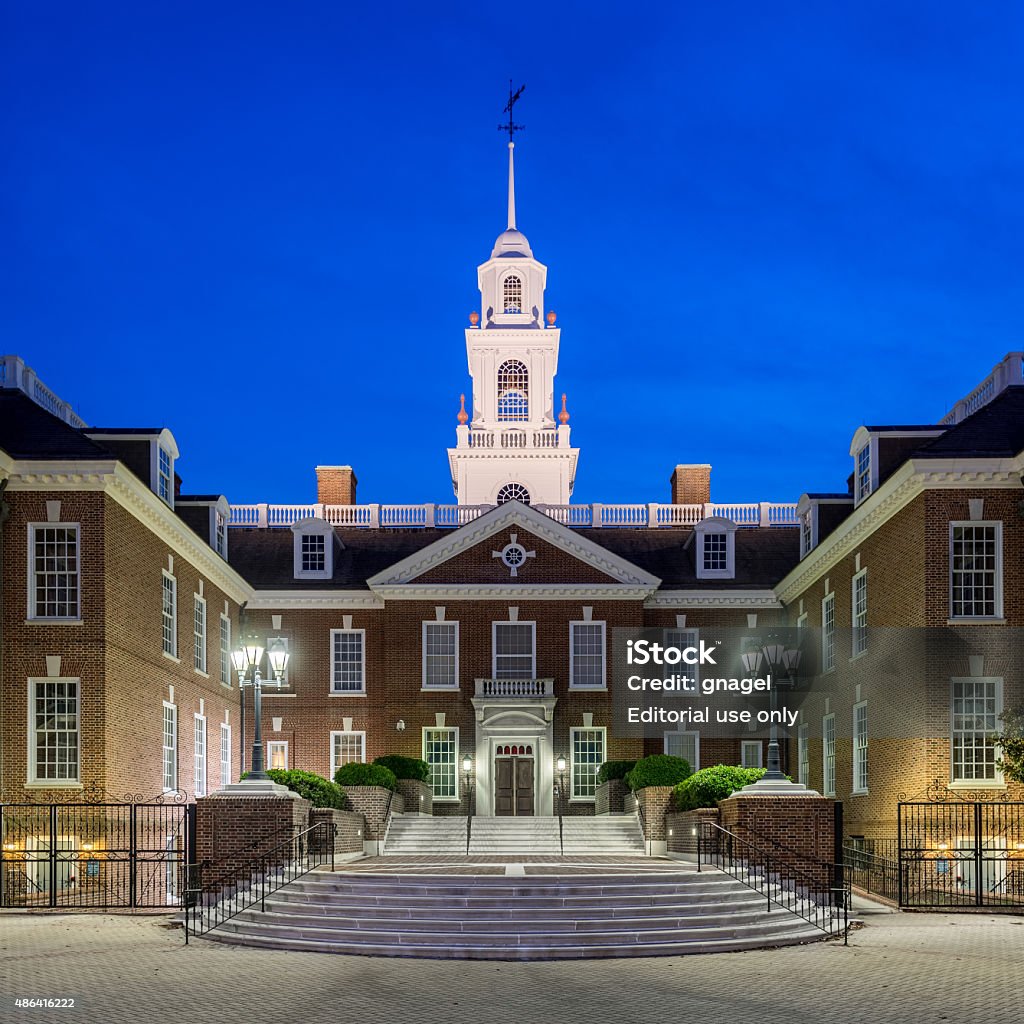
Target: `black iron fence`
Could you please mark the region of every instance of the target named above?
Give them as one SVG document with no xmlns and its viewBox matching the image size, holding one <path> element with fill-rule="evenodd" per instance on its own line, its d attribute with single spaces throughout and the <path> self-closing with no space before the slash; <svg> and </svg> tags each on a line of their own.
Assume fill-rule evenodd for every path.
<svg viewBox="0 0 1024 1024">
<path fill-rule="evenodd" d="M 842 935 L 845 945 L 847 941 L 850 892 L 849 882 L 836 882 L 833 865 L 817 864 L 805 869 L 794 864 L 790 856 L 766 851 L 715 823 L 705 820 L 698 823 L 697 865 L 699 871 L 705 865 L 710 865 L 728 874 L 765 897 L 768 911 L 775 906 L 796 914 L 832 938 Z"/>
<path fill-rule="evenodd" d="M 43 909 L 175 907 L 183 904 L 185 865 L 195 858 L 195 805 L 172 801 L 149 803 L 0 804 L 0 906 L 7 908 Z"/>
<path fill-rule="evenodd" d="M 902 907 L 957 909 L 1019 910 L 1024 904 L 1024 803 L 947 801 L 898 804 L 898 900 Z"/>
<path fill-rule="evenodd" d="M 203 880 L 203 865 L 193 864 L 188 865 L 189 883 L 186 892 L 184 926 L 186 945 L 190 935 L 201 935 L 223 924 L 243 911 L 254 910 L 265 912 L 267 896 L 319 867 L 328 866 L 333 870 L 336 826 L 329 822 L 321 821 L 257 856 L 238 861 L 234 867 L 218 868 L 226 875 L 211 881 Z"/>
<path fill-rule="evenodd" d="M 895 903 L 899 897 L 898 872 L 899 864 L 894 840 L 891 851 L 886 843 L 880 843 L 878 847 L 863 841 L 848 840 L 842 844 L 842 859 L 845 879 L 852 886 Z"/>
</svg>

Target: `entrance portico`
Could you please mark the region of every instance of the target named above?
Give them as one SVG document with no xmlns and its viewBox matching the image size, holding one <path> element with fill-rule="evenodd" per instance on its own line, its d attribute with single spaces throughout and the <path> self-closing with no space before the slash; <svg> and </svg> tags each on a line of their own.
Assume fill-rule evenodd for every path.
<svg viewBox="0 0 1024 1024">
<path fill-rule="evenodd" d="M 476 719 L 475 751 L 476 775 L 475 809 L 478 816 L 525 815 L 549 816 L 554 813 L 553 788 L 554 784 L 552 722 L 555 703 L 553 679 L 477 679 L 472 700 Z"/>
</svg>

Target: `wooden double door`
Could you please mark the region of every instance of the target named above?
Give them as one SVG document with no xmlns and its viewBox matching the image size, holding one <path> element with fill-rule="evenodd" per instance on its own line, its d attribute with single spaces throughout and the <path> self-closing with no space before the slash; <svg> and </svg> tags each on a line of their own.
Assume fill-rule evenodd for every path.
<svg viewBox="0 0 1024 1024">
<path fill-rule="evenodd" d="M 535 784 L 534 759 L 531 746 L 499 746 L 495 760 L 495 794 L 494 807 L 496 816 L 533 816 L 535 812 Z"/>
</svg>

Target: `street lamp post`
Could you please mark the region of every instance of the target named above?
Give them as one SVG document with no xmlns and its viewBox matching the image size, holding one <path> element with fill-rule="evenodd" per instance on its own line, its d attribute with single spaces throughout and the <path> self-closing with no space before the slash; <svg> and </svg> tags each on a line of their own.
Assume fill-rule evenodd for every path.
<svg viewBox="0 0 1024 1024">
<path fill-rule="evenodd" d="M 558 774 L 559 814 L 564 813 L 564 782 L 566 766 L 566 759 L 564 755 L 559 755 L 556 760 L 556 767 Z"/>
<path fill-rule="evenodd" d="M 253 686 L 254 695 L 254 735 L 251 759 L 251 768 L 247 778 L 255 780 L 267 780 L 262 737 L 262 707 L 261 696 L 263 683 L 260 673 L 260 666 L 265 650 L 254 637 L 243 643 L 240 649 L 232 653 L 232 660 L 239 677 L 239 687 Z M 267 652 L 275 684 L 279 688 L 289 656 L 288 652 L 281 645 Z M 251 674 L 251 681 L 246 679 L 246 674 Z"/>
<path fill-rule="evenodd" d="M 758 650 L 742 654 L 743 665 L 751 675 L 756 675 L 764 661 L 773 677 L 770 692 L 770 725 L 767 769 L 763 780 L 767 782 L 787 781 L 782 771 L 777 717 L 778 703 L 776 680 L 779 672 L 784 673 L 788 685 L 795 683 L 795 674 L 800 662 L 801 652 L 798 648 L 788 648 L 782 643 L 772 642 L 772 637 Z"/>
<path fill-rule="evenodd" d="M 468 753 L 463 756 L 462 766 L 465 782 L 465 787 L 467 803 L 467 815 L 472 817 L 473 811 L 473 794 L 470 785 L 470 781 L 473 765 L 472 757 Z"/>
</svg>

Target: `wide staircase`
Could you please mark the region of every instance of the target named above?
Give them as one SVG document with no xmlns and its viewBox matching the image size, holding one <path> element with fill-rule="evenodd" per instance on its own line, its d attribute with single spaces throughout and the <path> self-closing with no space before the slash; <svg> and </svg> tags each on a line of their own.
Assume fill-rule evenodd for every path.
<svg viewBox="0 0 1024 1024">
<path fill-rule="evenodd" d="M 383 851 L 388 856 L 453 855 L 512 857 L 519 856 L 643 855 L 644 851 L 643 837 L 636 817 L 624 816 L 565 816 L 559 821 L 558 817 L 443 817 L 394 816 Z"/>
<path fill-rule="evenodd" d="M 404 873 L 397 861 L 395 873 L 352 870 L 311 872 L 267 897 L 265 912 L 257 904 L 207 933 L 210 939 L 270 948 L 385 956 L 501 960 L 522 960 L 669 955 L 728 951 L 793 944 L 823 939 L 824 932 L 725 873 L 649 862 L 619 867 L 593 863 L 573 873 L 566 868 L 527 864 L 488 875 L 481 866 L 465 865 L 470 874 Z"/>
</svg>

